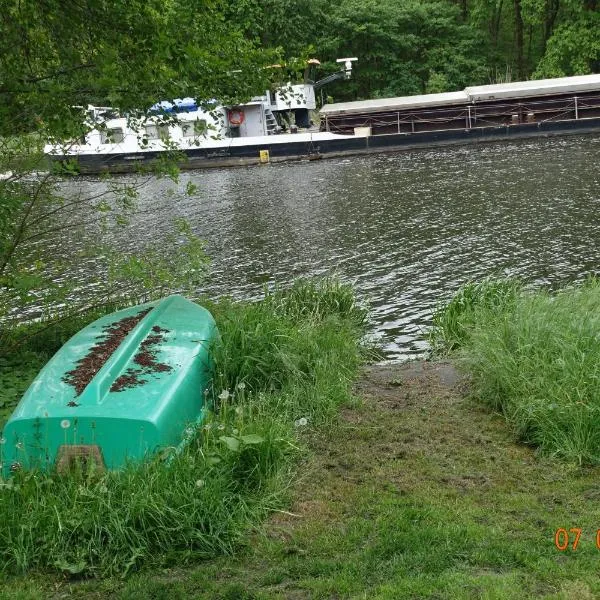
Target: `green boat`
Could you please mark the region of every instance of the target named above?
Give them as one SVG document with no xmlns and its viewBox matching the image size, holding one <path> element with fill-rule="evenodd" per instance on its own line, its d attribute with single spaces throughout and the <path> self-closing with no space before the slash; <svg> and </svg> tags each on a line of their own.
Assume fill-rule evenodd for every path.
<svg viewBox="0 0 600 600">
<path fill-rule="evenodd" d="M 211 350 L 218 333 L 214 319 L 207 310 L 180 296 L 174 295 L 161 300 L 125 309 L 98 319 L 74 335 L 42 369 L 25 394 L 8 421 L 1 436 L 0 461 L 4 477 L 19 469 L 68 469 L 75 460 L 95 463 L 98 468 L 118 469 L 130 461 L 142 460 L 162 449 L 182 445 L 189 426 L 201 423 L 207 410 L 206 397 L 211 375 Z"/>
</svg>

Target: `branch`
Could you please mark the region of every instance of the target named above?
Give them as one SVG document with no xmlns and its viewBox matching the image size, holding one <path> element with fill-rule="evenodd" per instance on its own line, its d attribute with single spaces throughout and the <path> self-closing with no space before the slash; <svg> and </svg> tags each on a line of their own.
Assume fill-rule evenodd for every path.
<svg viewBox="0 0 600 600">
<path fill-rule="evenodd" d="M 23 79 L 18 80 L 22 83 L 27 84 L 31 84 L 50 79 L 80 70 L 91 68 L 95 68 L 97 65 L 94 63 L 88 63 L 74 66 L 69 68 L 61 69 L 51 74 L 44 75 L 39 77 Z"/>
<path fill-rule="evenodd" d="M 23 234 L 25 230 L 27 221 L 33 207 L 39 198 L 42 189 L 51 175 L 49 172 L 42 180 L 25 211 L 14 237 L 12 244 L 2 259 L 2 263 L 0 265 L 0 274 L 4 273 L 5 269 L 13 255 L 19 243 L 23 242 Z"/>
<path fill-rule="evenodd" d="M 91 202 L 107 195 L 118 193 L 113 190 L 108 189 L 96 195 L 84 198 L 80 197 L 59 206 L 54 209 L 44 213 L 35 219 L 31 221 L 31 226 L 32 226 L 69 207 Z M 150 175 L 146 180 L 139 184 L 134 184 L 135 189 L 141 188 L 147 185 L 151 179 Z"/>
<path fill-rule="evenodd" d="M 39 239 L 49 234 L 75 228 L 84 225 L 91 225 L 100 222 L 105 215 L 100 215 L 93 219 L 86 220 L 47 229 L 22 239 L 22 243 L 29 242 L 33 240 Z M 155 212 L 155 208 L 149 208 L 144 210 L 139 210 L 134 213 L 136 215 L 146 214 Z"/>
</svg>

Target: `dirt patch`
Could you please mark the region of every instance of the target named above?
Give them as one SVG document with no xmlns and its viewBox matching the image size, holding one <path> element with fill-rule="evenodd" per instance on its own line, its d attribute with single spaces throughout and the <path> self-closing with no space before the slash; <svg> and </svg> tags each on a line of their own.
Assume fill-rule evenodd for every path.
<svg viewBox="0 0 600 600">
<path fill-rule="evenodd" d="M 366 368 L 363 375 L 355 386 L 355 393 L 365 398 L 377 399 L 378 403 L 387 409 L 400 409 L 409 407 L 432 398 L 449 400 L 459 394 L 464 394 L 468 386 L 465 377 L 449 362 L 435 362 L 418 361 L 399 364 L 370 365 Z"/>
<path fill-rule="evenodd" d="M 109 325 L 104 326 L 96 344 L 92 346 L 86 355 L 76 362 L 76 367 L 72 370 L 67 372 L 62 379 L 66 383 L 74 387 L 78 397 L 91 381 L 129 333 L 153 308 L 148 308 L 133 316 L 127 317 Z"/>
<path fill-rule="evenodd" d="M 169 333 L 169 330 L 161 328 L 156 325 L 152 327 L 152 332 L 142 342 L 138 351 L 132 360 L 139 368 L 129 368 L 120 376 L 114 381 L 110 389 L 111 392 L 119 392 L 129 388 L 144 384 L 148 381 L 142 376 L 162 372 L 167 372 L 173 370 L 170 365 L 158 361 L 157 356 L 160 345 L 164 340 L 164 334 Z"/>
</svg>

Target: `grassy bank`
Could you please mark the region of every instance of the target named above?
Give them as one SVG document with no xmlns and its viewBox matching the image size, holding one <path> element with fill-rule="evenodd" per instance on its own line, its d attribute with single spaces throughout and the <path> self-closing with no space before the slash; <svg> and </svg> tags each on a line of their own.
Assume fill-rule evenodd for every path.
<svg viewBox="0 0 600 600">
<path fill-rule="evenodd" d="M 215 410 L 198 435 L 193 434 L 190 444 L 166 466 L 162 456 L 142 466 L 104 475 L 81 473 L 68 478 L 37 473 L 22 473 L 0 486 L 0 568 L 4 575 L 35 570 L 97 576 L 124 575 L 142 566 L 167 566 L 232 552 L 267 513 L 283 505 L 304 429 L 330 421 L 338 407 L 351 399 L 349 388 L 361 361 L 359 344 L 364 316 L 348 288 L 326 280 L 320 283 L 300 282 L 290 290 L 271 293 L 262 302 L 247 304 L 224 302 L 207 306 L 216 317 L 223 343 L 215 349 L 215 385 L 211 395 Z M 19 352 L 0 365 L 0 377 L 16 382 L 9 396 L 2 390 L 5 415 L 40 366 L 71 332 L 67 323 L 59 329 L 25 340 Z"/>
<path fill-rule="evenodd" d="M 544 453 L 559 456 L 579 464 L 600 464 L 600 280 L 591 279 L 582 284 L 554 292 L 525 290 L 515 281 L 489 281 L 465 286 L 448 304 L 435 315 L 432 342 L 437 351 L 453 351 L 472 376 L 475 395 L 502 412 L 520 440 L 535 446 Z"/>
<path fill-rule="evenodd" d="M 289 491 L 291 502 L 284 512 L 274 512 L 233 556 L 223 556 L 180 568 L 154 568 L 122 578 L 82 581 L 36 576 L 8 581 L 6 597 L 27 600 L 75 598 L 89 600 L 192 600 L 307 600 L 350 599 L 521 600 L 533 598 L 551 600 L 590 600 L 600 595 L 600 581 L 597 570 L 600 553 L 594 541 L 600 518 L 599 468 L 578 468 L 564 461 L 536 456 L 531 448 L 515 443 L 502 418 L 463 393 L 465 386 L 449 363 L 416 363 L 372 367 L 361 377 L 355 393 L 364 400 L 343 408 L 338 423 L 306 433 L 308 450 Z M 582 528 L 578 547 L 560 552 L 554 544 L 555 531 L 559 528 Z"/>
</svg>

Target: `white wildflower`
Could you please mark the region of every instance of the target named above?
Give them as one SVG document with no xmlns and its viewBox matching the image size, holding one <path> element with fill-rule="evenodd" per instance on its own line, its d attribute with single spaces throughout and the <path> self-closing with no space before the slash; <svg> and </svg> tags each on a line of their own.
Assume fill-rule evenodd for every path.
<svg viewBox="0 0 600 600">
<path fill-rule="evenodd" d="M 303 417 L 294 422 L 295 427 L 303 427 L 307 425 L 308 423 L 308 422 L 307 418 Z"/>
<path fill-rule="evenodd" d="M 201 488 L 205 485 L 205 481 L 202 479 L 200 479 L 196 481 L 195 484 L 196 487 Z"/>
<path fill-rule="evenodd" d="M 241 382 L 237 384 L 237 389 L 241 391 L 243 391 L 244 390 L 246 386 L 244 382 Z"/>
<path fill-rule="evenodd" d="M 228 390 L 224 390 L 219 394 L 218 398 L 222 401 L 226 401 L 229 399 L 230 395 L 229 391 Z"/>
</svg>

